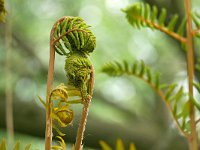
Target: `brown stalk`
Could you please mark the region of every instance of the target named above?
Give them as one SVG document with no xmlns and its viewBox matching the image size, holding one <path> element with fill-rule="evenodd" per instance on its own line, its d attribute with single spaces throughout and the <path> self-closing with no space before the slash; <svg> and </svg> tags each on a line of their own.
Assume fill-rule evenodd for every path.
<svg viewBox="0 0 200 150">
<path fill-rule="evenodd" d="M 46 123 L 45 140 L 45 150 L 51 150 L 52 138 L 52 120 L 51 116 L 52 108 L 52 103 L 50 98 L 50 94 L 52 89 L 52 85 L 54 72 L 54 67 L 55 55 L 54 40 L 53 36 L 56 26 L 57 23 L 62 21 L 62 20 L 67 17 L 62 17 L 54 24 L 50 34 L 50 55 L 49 64 L 47 80 L 47 84 L 46 99 Z"/>
<path fill-rule="evenodd" d="M 89 96 L 83 97 L 83 105 L 84 105 L 82 113 L 81 118 L 78 129 L 77 135 L 76 137 L 75 150 L 82 150 L 82 142 L 84 135 L 85 130 L 87 121 L 87 117 L 89 112 L 89 106 L 92 98 L 94 86 L 94 68 L 92 65 L 91 69 L 92 71 L 90 75 L 89 88 Z"/>
<path fill-rule="evenodd" d="M 138 16 L 138 19 L 148 24 L 148 25 L 153 27 L 171 36 L 182 43 L 185 43 L 186 42 L 186 38 L 181 36 L 178 34 L 172 31 L 168 30 L 169 29 L 163 26 L 160 26 L 159 24 L 152 22 L 144 18 L 139 18 Z"/>
<path fill-rule="evenodd" d="M 197 150 L 198 148 L 198 140 L 196 128 L 195 115 L 195 110 L 194 105 L 192 100 L 193 98 L 193 89 L 194 71 L 194 55 L 193 42 L 193 38 L 192 21 L 191 16 L 190 12 L 191 12 L 190 8 L 191 8 L 190 4 L 190 0 L 185 0 L 186 9 L 187 23 L 187 43 L 186 41 L 187 47 L 187 63 L 188 81 L 188 86 L 190 99 L 189 102 L 189 111 L 190 123 L 191 133 L 191 137 L 189 141 L 189 146 L 190 150 Z"/>
<path fill-rule="evenodd" d="M 5 88 L 6 106 L 6 122 L 8 137 L 8 142 L 9 142 L 8 146 L 13 145 L 14 141 L 14 132 L 13 115 L 13 104 L 12 87 L 12 81 L 11 64 L 11 54 L 12 36 L 12 30 L 10 16 L 9 16 L 6 22 L 5 27 L 5 49 L 6 53 L 5 68 L 5 75 L 6 83 Z"/>
</svg>

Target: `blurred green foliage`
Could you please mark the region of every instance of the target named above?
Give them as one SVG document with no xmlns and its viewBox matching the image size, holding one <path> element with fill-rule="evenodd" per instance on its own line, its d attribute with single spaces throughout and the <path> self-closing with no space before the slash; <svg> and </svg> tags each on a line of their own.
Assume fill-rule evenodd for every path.
<svg viewBox="0 0 200 150">
<path fill-rule="evenodd" d="M 186 86 L 186 74 L 185 70 L 186 66 L 184 52 L 177 42 L 163 33 L 149 29 L 144 29 L 140 30 L 134 29 L 127 23 L 125 16 L 120 9 L 136 1 L 136 0 L 58 0 L 33 0 L 22 0 L 18 1 L 6 1 L 6 5 L 10 5 L 9 16 L 11 13 L 12 31 L 13 31 L 11 63 L 12 63 L 12 82 L 14 101 L 14 123 L 15 131 L 39 137 L 44 137 L 45 119 L 45 112 L 37 98 L 38 94 L 45 100 L 47 69 L 48 69 L 49 49 L 49 38 L 50 30 L 54 22 L 59 18 L 63 16 L 79 16 L 92 26 L 91 29 L 97 38 L 97 47 L 91 57 L 95 67 L 96 73 L 94 96 L 90 109 L 89 117 L 84 142 L 84 144 L 97 150 L 100 146 L 97 141 L 103 140 L 109 143 L 114 147 L 116 138 L 122 138 L 126 147 L 128 147 L 130 142 L 135 142 L 137 149 L 160 150 L 168 150 L 187 149 L 187 143 L 178 133 L 172 122 L 163 104 L 151 89 L 142 82 L 138 80 L 130 78 L 110 78 L 106 75 L 101 73 L 100 69 L 106 62 L 114 60 L 126 60 L 130 62 L 134 62 L 134 60 L 144 60 L 146 64 L 153 66 L 153 71 L 159 70 L 161 73 L 161 80 L 169 83 L 181 80 L 180 85 Z M 5 78 L 4 67 L 5 61 L 4 34 L 5 24 L 0 24 L 0 94 L 0 127 L 5 129 Z M 160 7 L 165 7 L 169 13 L 168 20 L 172 14 L 178 13 L 181 17 L 184 11 L 182 1 L 178 0 L 145 0 L 150 2 L 151 5 L 156 4 Z M 63 67 L 65 58 L 56 55 L 54 87 L 61 82 L 66 82 L 65 75 Z M 74 143 L 78 120 L 74 121 L 73 126 L 69 127 L 66 132 L 66 141 Z M 200 4 L 200 0 L 193 0 L 192 6 L 195 11 L 199 10 Z M 81 106 L 74 106 L 75 118 L 78 118 L 81 111 Z M 34 145 L 33 139 L 25 138 L 27 143 Z M 195 48 L 200 47 L 200 42 L 195 38 Z M 0 134 L 0 140 L 5 135 L 1 129 Z M 16 139 L 21 141 L 16 135 Z M 198 57 L 200 52 L 197 50 Z"/>
</svg>

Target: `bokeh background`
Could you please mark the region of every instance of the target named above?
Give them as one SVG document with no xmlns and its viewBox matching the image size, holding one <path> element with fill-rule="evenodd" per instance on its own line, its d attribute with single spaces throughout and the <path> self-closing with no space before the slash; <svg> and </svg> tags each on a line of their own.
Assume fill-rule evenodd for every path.
<svg viewBox="0 0 200 150">
<path fill-rule="evenodd" d="M 138 150 L 186 150 L 188 147 L 186 140 L 179 134 L 166 108 L 160 99 L 145 83 L 133 77 L 125 77 L 112 78 L 101 72 L 101 67 L 106 63 L 115 60 L 126 60 L 132 63 L 136 60 L 142 60 L 156 71 L 161 71 L 161 81 L 169 83 L 176 82 L 183 85 L 187 84 L 186 74 L 185 52 L 177 41 L 160 32 L 145 28 L 140 30 L 131 27 L 126 20 L 125 15 L 120 9 L 140 0 L 33 0 L 6 0 L 6 6 L 8 9 L 9 17 L 12 27 L 12 44 L 10 56 L 11 72 L 11 78 L 9 81 L 12 86 L 14 118 L 15 140 L 19 140 L 23 143 L 32 143 L 32 149 L 36 149 L 43 150 L 44 144 L 45 118 L 45 110 L 37 98 L 38 95 L 45 99 L 47 74 L 49 55 L 49 35 L 52 26 L 57 19 L 63 16 L 80 16 L 89 24 L 97 39 L 97 46 L 95 50 L 91 55 L 91 59 L 95 67 L 96 75 L 94 95 L 90 109 L 86 132 L 84 139 L 84 145 L 90 149 L 96 150 L 100 148 L 99 141 L 104 140 L 114 147 L 117 138 L 122 138 L 127 149 L 130 142 L 134 142 Z M 5 47 L 5 28 L 6 24 L 1 23 L 0 26 L 0 133 L 0 140 L 6 136 L 5 105 L 5 65 L 6 50 Z M 153 5 L 157 5 L 159 8 L 164 7 L 168 10 L 169 14 L 168 19 L 173 14 L 178 13 L 180 17 L 184 17 L 184 0 L 143 0 Z M 72 126 L 67 127 L 65 140 L 70 144 L 75 142 L 75 137 L 82 106 L 78 105 L 72 107 L 75 112 L 75 119 Z M 55 86 L 61 83 L 66 83 L 66 79 L 64 69 L 64 57 L 56 55 L 54 85 Z M 192 0 L 193 11 L 200 9 L 200 0 Z M 195 49 L 198 56 L 200 44 L 195 38 Z"/>
</svg>

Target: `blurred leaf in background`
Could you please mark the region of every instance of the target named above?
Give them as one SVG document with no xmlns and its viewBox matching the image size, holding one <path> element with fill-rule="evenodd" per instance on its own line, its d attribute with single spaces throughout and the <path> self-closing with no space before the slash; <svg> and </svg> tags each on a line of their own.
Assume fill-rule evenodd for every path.
<svg viewBox="0 0 200 150">
<path fill-rule="evenodd" d="M 182 80 L 179 84 L 186 85 L 186 74 L 185 70 L 186 66 L 184 52 L 176 41 L 164 34 L 150 29 L 144 29 L 140 30 L 134 29 L 129 25 L 123 13 L 120 9 L 140 0 L 56 0 L 33 0 L 10 1 L 12 8 L 13 46 L 12 53 L 12 79 L 14 94 L 14 122 L 15 132 L 26 134 L 39 138 L 44 138 L 45 118 L 45 111 L 36 97 L 40 95 L 42 99 L 45 99 L 46 87 L 46 82 L 49 54 L 49 38 L 50 30 L 54 22 L 62 16 L 80 16 L 90 25 L 92 30 L 97 38 L 97 47 L 91 58 L 96 70 L 96 77 L 94 94 L 94 98 L 91 105 L 84 141 L 84 145 L 96 149 L 100 149 L 99 140 L 102 139 L 114 147 L 116 138 L 120 138 L 124 141 L 124 145 L 128 148 L 130 142 L 135 142 L 137 149 L 160 150 L 175 150 L 179 149 L 183 150 L 187 149 L 187 143 L 174 126 L 170 117 L 163 104 L 153 91 L 141 81 L 130 77 L 111 78 L 101 72 L 101 67 L 107 62 L 115 60 L 126 60 L 130 62 L 134 62 L 134 60 L 143 60 L 148 65 L 153 66 L 153 70 L 157 70 L 161 71 L 161 79 L 165 82 L 171 83 Z M 5 79 L 3 70 L 0 66 L 0 129 L 0 137 L 5 136 L 4 132 L 5 126 L 5 98 L 4 91 Z M 176 0 L 164 0 L 160 1 L 154 0 L 145 0 L 152 5 L 156 4 L 159 7 L 165 7 L 172 14 L 177 13 L 183 15 L 182 1 Z M 65 141 L 74 143 L 79 115 L 81 111 L 81 106 L 72 106 L 76 116 L 73 125 L 67 128 Z M 64 58 L 56 55 L 54 86 L 61 82 L 66 81 L 64 73 Z M 4 66 L 5 53 L 4 52 L 4 27 L 1 23 L 0 28 L 0 65 Z M 200 10 L 200 0 L 193 0 L 194 10 Z M 27 143 L 32 143 L 31 148 L 34 144 L 31 137 Z M 200 42 L 195 40 L 196 46 L 200 47 Z"/>
</svg>

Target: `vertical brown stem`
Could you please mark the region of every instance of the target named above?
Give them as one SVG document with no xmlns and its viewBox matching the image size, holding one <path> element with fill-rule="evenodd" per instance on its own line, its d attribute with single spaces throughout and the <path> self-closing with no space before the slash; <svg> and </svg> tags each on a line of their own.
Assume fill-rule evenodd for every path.
<svg viewBox="0 0 200 150">
<path fill-rule="evenodd" d="M 195 116 L 195 111 L 193 101 L 192 102 L 193 96 L 193 88 L 194 70 L 194 58 L 193 41 L 192 23 L 191 17 L 190 4 L 190 0 L 186 0 L 185 2 L 186 6 L 187 24 L 187 65 L 188 79 L 189 97 L 190 95 L 189 106 L 190 121 L 191 133 L 191 137 L 189 143 L 190 150 L 197 150 L 198 148 L 198 141 L 196 129 Z"/>
<path fill-rule="evenodd" d="M 82 142 L 84 135 L 85 130 L 87 121 L 87 117 L 89 112 L 89 106 L 92 98 L 94 86 L 94 70 L 93 65 L 91 68 L 92 72 L 91 72 L 89 84 L 89 88 L 88 93 L 89 91 L 89 96 L 87 97 L 83 100 L 85 102 L 83 103 L 84 105 L 82 113 L 81 118 L 78 129 L 77 133 L 75 146 L 75 150 L 82 150 Z"/>
<path fill-rule="evenodd" d="M 13 116 L 13 104 L 12 89 L 12 85 L 11 68 L 11 53 L 12 35 L 12 30 L 10 16 L 9 16 L 5 25 L 5 50 L 6 54 L 5 69 L 5 73 L 6 83 L 5 88 L 6 106 L 6 122 L 8 137 L 8 142 L 9 142 L 8 146 L 13 144 L 14 138 L 14 133 Z"/>
<path fill-rule="evenodd" d="M 51 150 L 52 136 L 52 120 L 51 116 L 52 108 L 52 103 L 50 99 L 50 94 L 52 86 L 54 70 L 55 51 L 52 42 L 53 41 L 51 37 L 52 37 L 52 33 L 51 31 L 50 44 L 50 53 L 49 66 L 48 71 L 47 84 L 47 88 L 46 105 L 46 125 L 45 142 L 45 150 Z"/>
<path fill-rule="evenodd" d="M 56 26 L 56 24 L 64 19 L 66 17 L 61 17 L 53 26 L 50 35 L 50 53 L 49 64 L 47 80 L 47 84 L 46 101 L 46 123 L 45 140 L 45 150 L 51 150 L 52 140 L 52 120 L 51 116 L 52 108 L 52 102 L 50 98 L 50 94 L 51 92 L 53 79 L 54 71 L 55 52 L 54 45 L 54 43 L 55 45 L 53 36 Z"/>
</svg>

